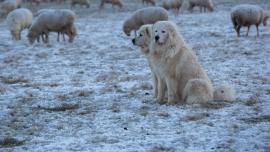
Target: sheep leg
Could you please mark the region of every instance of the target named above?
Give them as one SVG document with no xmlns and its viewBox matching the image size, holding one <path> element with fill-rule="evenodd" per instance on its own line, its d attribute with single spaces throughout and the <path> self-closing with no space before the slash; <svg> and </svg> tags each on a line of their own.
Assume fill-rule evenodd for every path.
<svg viewBox="0 0 270 152">
<path fill-rule="evenodd" d="M 239 36 L 240 38 L 240 28 L 242 27 L 238 26 L 237 26 L 236 30 L 238 38 Z"/>
<path fill-rule="evenodd" d="M 45 33 L 45 43 L 48 43 L 49 41 L 48 33 Z"/>
<path fill-rule="evenodd" d="M 57 32 L 57 42 L 61 41 L 60 40 L 60 32 Z"/>
<path fill-rule="evenodd" d="M 258 37 L 259 35 L 259 31 L 258 26 L 260 25 L 256 25 L 257 35 Z"/>
<path fill-rule="evenodd" d="M 63 41 L 65 41 L 65 33 L 62 33 Z"/>
<path fill-rule="evenodd" d="M 246 35 L 247 37 L 249 32 L 250 26 L 248 26 L 248 29 Z"/>
</svg>

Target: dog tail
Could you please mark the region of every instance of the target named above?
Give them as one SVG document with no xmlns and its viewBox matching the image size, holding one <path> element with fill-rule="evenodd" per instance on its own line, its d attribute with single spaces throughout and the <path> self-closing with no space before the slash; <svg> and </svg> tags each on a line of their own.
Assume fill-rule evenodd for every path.
<svg viewBox="0 0 270 152">
<path fill-rule="evenodd" d="M 235 89 L 231 86 L 227 84 L 223 84 L 219 86 L 214 89 L 214 100 L 219 101 L 235 101 L 236 99 L 236 94 Z"/>
</svg>

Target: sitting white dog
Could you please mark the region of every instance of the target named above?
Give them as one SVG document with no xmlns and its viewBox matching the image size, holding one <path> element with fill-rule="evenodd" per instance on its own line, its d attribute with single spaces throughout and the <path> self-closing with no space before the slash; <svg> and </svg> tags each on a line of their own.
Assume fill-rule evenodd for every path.
<svg viewBox="0 0 270 152">
<path fill-rule="evenodd" d="M 153 62 L 158 69 L 157 69 L 159 77 L 165 80 L 166 85 L 168 93 L 168 104 L 174 104 L 178 103 L 182 101 L 188 103 L 202 103 L 207 102 L 213 100 L 214 92 L 212 84 L 206 73 L 198 61 L 196 56 L 193 51 L 189 49 L 182 36 L 177 33 L 177 29 L 175 24 L 169 21 L 159 21 L 153 25 L 152 29 L 153 33 L 151 42 L 150 47 L 150 52 Z"/>
</svg>

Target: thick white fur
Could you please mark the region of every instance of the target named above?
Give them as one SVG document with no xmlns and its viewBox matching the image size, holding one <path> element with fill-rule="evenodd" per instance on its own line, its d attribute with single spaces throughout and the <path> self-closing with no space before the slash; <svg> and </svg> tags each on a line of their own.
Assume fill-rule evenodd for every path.
<svg viewBox="0 0 270 152">
<path fill-rule="evenodd" d="M 138 34 L 133 40 L 133 44 L 139 46 L 141 49 L 141 51 L 145 56 L 148 62 L 152 73 L 153 81 L 154 95 L 160 102 L 164 102 L 164 98 L 166 89 L 165 82 L 160 76 L 157 65 L 154 60 L 156 58 L 153 58 L 152 54 L 150 54 L 149 50 L 149 46 L 152 39 L 152 24 L 147 24 L 142 26 L 141 26 L 139 30 L 138 29 Z"/>
<path fill-rule="evenodd" d="M 7 17 L 7 22 L 10 32 L 12 36 L 12 39 L 16 40 L 20 40 L 21 38 L 21 31 L 27 28 L 31 28 L 30 27 L 32 23 L 33 15 L 31 11 L 25 8 L 19 8 L 21 9 L 16 9 L 9 13 Z"/>
<path fill-rule="evenodd" d="M 174 23 L 167 21 L 159 21 L 153 25 L 153 37 L 159 36 L 158 40 L 152 39 L 150 46 L 150 53 L 153 57 L 155 66 L 157 67 L 161 78 L 165 80 L 166 86 L 168 90 L 168 104 L 174 104 L 178 103 L 182 101 L 189 103 L 201 103 L 213 100 L 213 89 L 212 84 L 203 68 L 199 63 L 193 51 L 189 49 L 187 45 L 181 36 L 177 33 L 177 29 Z"/>
</svg>

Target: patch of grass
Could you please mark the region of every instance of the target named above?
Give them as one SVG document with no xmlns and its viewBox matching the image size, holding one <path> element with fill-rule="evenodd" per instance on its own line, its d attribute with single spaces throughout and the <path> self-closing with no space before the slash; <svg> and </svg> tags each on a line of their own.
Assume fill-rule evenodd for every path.
<svg viewBox="0 0 270 152">
<path fill-rule="evenodd" d="M 10 84 L 23 83 L 27 83 L 28 81 L 28 80 L 22 77 L 10 76 L 0 76 L 0 78 L 3 83 Z"/>
<path fill-rule="evenodd" d="M 74 110 L 79 108 L 79 104 L 62 104 L 62 105 L 54 107 L 40 107 L 38 108 L 43 109 L 47 111 L 54 112 L 63 112 L 69 110 Z"/>
<path fill-rule="evenodd" d="M 0 147 L 10 147 L 19 146 L 24 144 L 24 141 L 21 141 L 15 138 L 11 137 L 5 137 L 5 138 L 0 140 Z"/>
<path fill-rule="evenodd" d="M 121 112 L 120 111 L 120 107 L 118 103 L 113 103 L 111 107 L 112 112 L 117 113 Z"/>
<path fill-rule="evenodd" d="M 87 97 L 94 93 L 95 92 L 91 91 L 82 90 L 78 92 L 78 96 L 81 97 Z"/>
<path fill-rule="evenodd" d="M 201 106 L 202 108 L 213 109 L 220 109 L 225 107 L 226 105 L 226 103 L 224 102 L 218 101 L 220 102 L 210 102 L 202 103 Z"/>
<path fill-rule="evenodd" d="M 245 105 L 249 106 L 253 106 L 259 102 L 260 101 L 259 96 L 261 95 L 257 94 L 253 94 L 255 95 L 250 96 L 246 102 Z"/>
<path fill-rule="evenodd" d="M 191 121 L 196 121 L 201 120 L 207 117 L 209 117 L 209 113 L 197 113 L 195 114 L 186 116 L 186 117 L 181 120 L 188 122 Z"/>
<path fill-rule="evenodd" d="M 259 116 L 247 118 L 242 118 L 240 119 L 246 123 L 250 123 L 248 124 L 253 123 L 257 123 L 266 122 L 270 122 L 270 115 L 261 115 L 263 116 Z"/>
<path fill-rule="evenodd" d="M 142 106 L 139 110 L 139 113 L 140 115 L 145 117 L 146 116 L 149 114 L 150 107 L 146 106 Z"/>
<path fill-rule="evenodd" d="M 176 152 L 176 149 L 172 147 L 166 147 L 162 145 L 159 145 L 154 147 L 149 151 L 152 152 Z"/>
<path fill-rule="evenodd" d="M 170 116 L 169 113 L 165 112 L 162 112 L 158 113 L 158 116 L 162 117 L 167 118 Z"/>
</svg>

